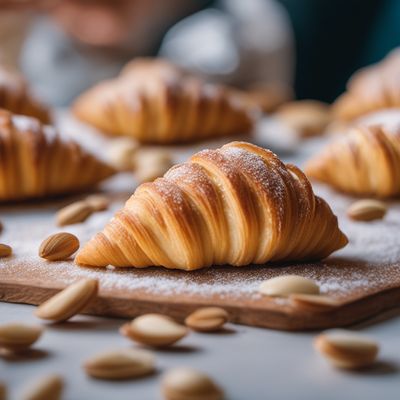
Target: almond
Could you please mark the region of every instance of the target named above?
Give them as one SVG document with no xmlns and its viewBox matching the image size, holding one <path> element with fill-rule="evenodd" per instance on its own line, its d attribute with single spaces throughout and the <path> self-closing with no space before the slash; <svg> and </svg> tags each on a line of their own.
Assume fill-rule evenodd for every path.
<svg viewBox="0 0 400 400">
<path fill-rule="evenodd" d="M 302 294 L 319 294 L 319 288 L 317 284 L 313 281 L 307 278 L 301 276 L 293 275 L 284 275 L 269 279 L 261 283 L 259 288 L 259 292 L 265 295 L 270 296 L 285 297 L 295 293 Z"/>
<path fill-rule="evenodd" d="M 169 169 L 173 165 L 171 157 L 169 153 L 163 150 L 156 150 L 143 150 L 137 153 L 135 159 L 135 177 L 139 183 L 148 182 L 152 181 L 159 177 L 163 176 Z"/>
<path fill-rule="evenodd" d="M 224 309 L 217 307 L 205 307 L 199 309 L 195 311 L 191 314 L 185 319 L 185 324 L 194 330 L 204 332 L 209 332 L 216 331 L 220 330 L 223 326 L 228 320 L 228 313 Z"/>
<path fill-rule="evenodd" d="M 324 312 L 329 311 L 342 305 L 337 300 L 325 295 L 301 294 L 293 294 L 288 297 L 293 305 L 300 310 L 308 312 Z"/>
<path fill-rule="evenodd" d="M 50 236 L 43 241 L 39 249 L 39 256 L 42 258 L 53 261 L 65 260 L 68 258 L 78 250 L 80 244 L 78 238 L 72 234 L 65 232 L 61 232 Z"/>
<path fill-rule="evenodd" d="M 91 215 L 93 211 L 91 206 L 87 202 L 83 201 L 79 201 L 71 204 L 59 210 L 56 216 L 56 221 L 58 226 L 62 226 L 74 224 L 83 222 Z"/>
<path fill-rule="evenodd" d="M 56 322 L 65 321 L 82 311 L 87 304 L 96 297 L 98 290 L 98 281 L 95 279 L 82 279 L 77 282 L 67 287 L 42 304 L 36 309 L 35 314 L 38 317 L 42 319 L 51 320 Z"/>
<path fill-rule="evenodd" d="M 360 200 L 355 202 L 348 208 L 347 213 L 348 217 L 354 220 L 359 221 L 370 221 L 374 220 L 381 219 L 386 215 L 387 209 L 386 205 L 382 202 L 377 200 L 369 199 Z"/>
<path fill-rule="evenodd" d="M 219 386 L 207 375 L 191 368 L 181 368 L 175 368 L 167 371 L 162 380 L 162 391 L 166 400 L 223 400 L 223 392 Z"/>
<path fill-rule="evenodd" d="M 23 393 L 21 397 L 24 400 L 60 400 L 62 393 L 64 385 L 63 379 L 57 375 L 48 375 L 34 381 L 25 388 Z"/>
<path fill-rule="evenodd" d="M 324 332 L 316 337 L 314 341 L 314 347 L 334 365 L 340 368 L 361 368 L 371 365 L 375 360 L 379 350 L 379 346 L 374 340 L 355 332 L 339 329 L 335 329 Z"/>
<path fill-rule="evenodd" d="M 7 257 L 9 257 L 12 253 L 12 248 L 9 246 L 5 244 L 0 244 L 0 258 Z"/>
<path fill-rule="evenodd" d="M 89 195 L 85 200 L 85 202 L 89 204 L 93 211 L 97 212 L 99 211 L 103 211 L 108 209 L 110 203 L 109 199 L 105 196 L 101 195 Z"/>
<path fill-rule="evenodd" d="M 84 367 L 88 375 L 100 379 L 108 379 L 113 380 L 135 378 L 153 373 L 155 369 L 155 358 L 150 352 L 136 349 L 123 349 L 102 353 L 86 361 Z"/>
<path fill-rule="evenodd" d="M 108 149 L 108 162 L 115 168 L 120 171 L 133 170 L 134 166 L 134 158 L 135 154 L 139 147 L 138 143 L 129 138 L 119 138 L 112 141 Z"/>
<path fill-rule="evenodd" d="M 160 314 L 146 314 L 136 318 L 130 323 L 125 324 L 121 327 L 120 332 L 122 334 L 137 342 L 150 346 L 159 347 L 163 347 L 171 345 L 186 336 L 187 332 L 187 328 L 184 326 L 179 324 L 171 318 Z"/>
<path fill-rule="evenodd" d="M 39 339 L 43 331 L 43 330 L 40 326 L 23 324 L 21 323 L 10 323 L 6 324 L 0 325 L 0 347 L 5 348 L 12 351 L 19 351 L 28 349 L 29 347 Z"/>
</svg>

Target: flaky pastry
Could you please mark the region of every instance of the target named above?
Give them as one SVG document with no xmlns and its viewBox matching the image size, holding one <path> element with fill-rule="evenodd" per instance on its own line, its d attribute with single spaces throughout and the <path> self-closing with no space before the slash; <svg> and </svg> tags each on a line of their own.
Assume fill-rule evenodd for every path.
<svg viewBox="0 0 400 400">
<path fill-rule="evenodd" d="M 10 71 L 4 67 L 0 67 L 0 108 L 5 109 L 17 114 L 25 115 L 37 118 L 43 123 L 50 123 L 50 114 L 48 108 L 46 107 L 33 97 L 29 90 L 27 82 L 18 74 Z"/>
<path fill-rule="evenodd" d="M 347 85 L 347 91 L 338 98 L 333 105 L 333 113 L 335 118 L 349 121 L 357 118 L 374 111 L 391 108 L 400 108 L 400 49 L 396 49 L 390 53 L 387 57 L 377 64 L 364 68 L 358 71 L 352 76 Z"/>
<path fill-rule="evenodd" d="M 400 128 L 394 130 L 382 125 L 352 127 L 348 134 L 333 141 L 319 154 L 314 157 L 306 164 L 305 171 L 308 177 L 328 184 L 341 191 L 352 194 L 382 197 L 400 196 Z"/>
<path fill-rule="evenodd" d="M 50 125 L 43 125 L 36 119 L 24 116 L 14 115 L 7 111 L 0 109 L 0 201 L 20 200 L 74 192 L 87 189 L 114 173 L 113 169 L 85 151 L 79 145 L 72 141 L 63 140 Z"/>
<path fill-rule="evenodd" d="M 204 82 L 200 79 L 181 70 L 177 67 L 164 60 L 139 59 L 128 64 L 116 79 L 102 82 L 82 94 L 73 105 L 73 110 L 76 116 L 107 134 L 131 136 L 141 142 L 158 143 L 176 143 L 189 142 L 232 134 L 248 132 L 253 127 L 248 105 L 232 90 L 223 86 Z"/>
<path fill-rule="evenodd" d="M 77 256 L 76 261 L 80 265 L 97 266 L 137 267 L 160 266 L 177 269 L 193 270 L 209 266 L 227 264 L 237 266 L 252 264 L 263 264 L 269 261 L 312 260 L 324 258 L 334 251 L 346 245 L 347 239 L 338 227 L 337 219 L 325 201 L 314 195 L 312 188 L 304 174 L 296 166 L 284 164 L 270 151 L 245 142 L 233 142 L 215 150 L 204 150 L 191 157 L 189 161 L 171 168 L 164 176 L 151 183 L 142 184 L 106 227 L 86 244 Z"/>
</svg>

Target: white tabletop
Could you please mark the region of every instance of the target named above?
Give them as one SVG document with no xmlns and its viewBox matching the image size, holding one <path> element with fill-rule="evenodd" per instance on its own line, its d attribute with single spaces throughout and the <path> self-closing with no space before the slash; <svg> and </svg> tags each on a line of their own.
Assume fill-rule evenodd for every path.
<svg viewBox="0 0 400 400">
<path fill-rule="evenodd" d="M 81 316 L 74 317 L 70 322 L 57 325 L 49 325 L 31 353 L 16 359 L 0 356 L 0 379 L 6 382 L 12 399 L 17 399 L 23 385 L 34 378 L 51 373 L 59 373 L 64 377 L 66 384 L 64 399 L 73 400 L 125 400 L 138 399 L 142 400 L 161 399 L 160 388 L 160 377 L 168 368 L 176 366 L 190 366 L 209 373 L 225 390 L 227 399 L 235 400 L 282 399 L 310 400 L 351 399 L 381 399 L 387 400 L 399 398 L 400 378 L 400 347 L 399 343 L 400 319 L 392 311 L 387 318 L 371 324 L 355 327 L 377 339 L 381 345 L 379 361 L 374 367 L 362 372 L 343 371 L 334 369 L 313 350 L 312 341 L 317 332 L 305 333 L 293 333 L 231 325 L 226 333 L 208 334 L 192 333 L 170 349 L 155 351 L 158 366 L 156 375 L 132 381 L 110 382 L 91 379 L 86 376 L 81 366 L 85 359 L 104 350 L 136 346 L 118 333 L 122 320 Z M 34 307 L 30 306 L 0 303 L 0 322 L 17 321 L 40 323 L 33 315 Z"/>
</svg>

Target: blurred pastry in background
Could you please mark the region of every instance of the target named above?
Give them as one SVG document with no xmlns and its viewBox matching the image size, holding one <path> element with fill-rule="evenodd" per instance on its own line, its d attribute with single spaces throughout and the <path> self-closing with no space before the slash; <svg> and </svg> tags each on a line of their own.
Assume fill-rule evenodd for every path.
<svg viewBox="0 0 400 400">
<path fill-rule="evenodd" d="M 173 162 L 172 155 L 167 150 L 163 149 L 141 149 L 136 152 L 134 159 L 134 175 L 136 179 L 139 183 L 150 182 L 154 180 L 159 177 L 161 177 L 173 166 Z"/>
<path fill-rule="evenodd" d="M 0 64 L 0 108 L 8 110 L 14 113 L 34 117 L 38 119 L 43 123 L 50 123 L 50 112 L 48 108 L 37 100 L 31 93 L 28 85 L 24 78 L 17 72 L 12 70 L 8 67 L 2 66 Z"/>
<path fill-rule="evenodd" d="M 327 145 L 322 151 L 309 160 L 305 167 L 305 173 L 311 178 L 330 185 L 340 191 L 351 194 L 366 196 L 391 197 L 400 195 L 400 124 L 396 129 L 378 125 L 360 126 L 350 130 L 346 135 L 340 136 L 335 140 Z"/>
<path fill-rule="evenodd" d="M 55 130 L 49 125 L 42 125 L 38 119 L 13 114 L 5 110 L 0 110 L 0 147 L 2 151 L 0 170 L 0 201 L 21 200 L 73 193 L 89 189 L 104 179 L 114 174 L 114 169 L 99 160 L 94 156 L 88 153 L 76 143 L 70 140 L 63 140 Z"/>
<path fill-rule="evenodd" d="M 400 49 L 395 49 L 386 56 L 381 62 L 359 70 L 351 77 L 347 85 L 347 91 L 338 98 L 333 105 L 332 110 L 334 117 L 341 120 L 350 121 L 372 112 L 384 109 L 400 108 L 400 82 L 399 78 L 400 70 Z"/>
<path fill-rule="evenodd" d="M 128 64 L 117 78 L 101 82 L 81 95 L 73 105 L 73 112 L 81 120 L 95 127 L 106 134 L 117 136 L 129 136 L 143 143 L 157 143 L 161 144 L 190 142 L 251 131 L 253 127 L 252 108 L 238 96 L 234 90 L 218 84 L 208 83 L 165 60 L 148 58 L 146 59 L 137 59 Z"/>
<path fill-rule="evenodd" d="M 299 137 L 306 138 L 319 135 L 324 133 L 325 129 L 331 121 L 331 112 L 329 104 L 314 100 L 300 100 L 283 104 L 276 112 L 274 116 L 295 131 Z"/>
</svg>

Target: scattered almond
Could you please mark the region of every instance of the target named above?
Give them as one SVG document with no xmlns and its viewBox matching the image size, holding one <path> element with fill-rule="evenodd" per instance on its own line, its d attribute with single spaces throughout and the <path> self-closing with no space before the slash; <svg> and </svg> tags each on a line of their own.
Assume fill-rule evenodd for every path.
<svg viewBox="0 0 400 400">
<path fill-rule="evenodd" d="M 340 306 L 340 302 L 328 296 L 323 295 L 303 294 L 293 294 L 288 297 L 293 305 L 300 310 L 304 311 L 317 312 L 323 312 L 332 310 L 332 309 Z"/>
<path fill-rule="evenodd" d="M 110 202 L 107 196 L 102 195 L 94 194 L 96 195 L 91 195 L 86 198 L 84 202 L 88 203 L 92 210 L 96 212 L 101 211 L 107 210 L 109 206 Z"/>
<path fill-rule="evenodd" d="M 120 332 L 122 334 L 137 342 L 150 346 L 159 347 L 163 347 L 171 345 L 186 336 L 187 332 L 187 328 L 184 326 L 179 324 L 171 318 L 167 316 L 159 314 L 146 314 L 136 318 L 130 323 L 125 324 L 121 327 Z"/>
<path fill-rule="evenodd" d="M 9 323 L 0 325 L 0 347 L 4 348 L 11 351 L 22 351 L 27 349 L 39 339 L 43 331 L 43 330 L 40 326 L 23 324 L 21 323 Z"/>
<path fill-rule="evenodd" d="M 115 168 L 120 171 L 133 170 L 134 166 L 134 158 L 135 154 L 139 147 L 138 143 L 129 138 L 119 138 L 113 140 L 108 148 L 108 162 Z"/>
<path fill-rule="evenodd" d="M 86 361 L 84 367 L 88 375 L 100 379 L 109 379 L 113 380 L 135 378 L 153 373 L 155 369 L 155 360 L 153 354 L 145 350 L 131 349 L 123 349 L 102 353 Z"/>
<path fill-rule="evenodd" d="M 84 222 L 93 212 L 92 207 L 85 201 L 79 201 L 71 204 L 59 210 L 56 216 L 57 225 L 60 226 L 70 225 L 72 224 Z"/>
<path fill-rule="evenodd" d="M 9 246 L 5 244 L 0 244 L 0 258 L 7 257 L 9 257 L 12 253 L 12 248 Z"/>
<path fill-rule="evenodd" d="M 96 297 L 98 290 L 98 281 L 95 279 L 82 279 L 77 282 L 69 286 L 49 299 L 38 307 L 35 312 L 36 316 L 42 319 L 51 320 L 56 322 L 65 321 L 82 311 L 87 304 Z"/>
<path fill-rule="evenodd" d="M 375 360 L 379 350 L 378 344 L 372 339 L 360 334 L 351 331 L 336 329 L 338 330 L 330 330 L 318 335 L 314 341 L 314 347 L 334 365 L 340 368 L 348 368 L 348 369 L 365 367 L 371 365 Z"/>
<path fill-rule="evenodd" d="M 162 391 L 166 400 L 223 400 L 223 392 L 210 377 L 203 373 L 190 368 L 175 368 L 166 372 L 162 380 Z"/>
<path fill-rule="evenodd" d="M 42 258 L 53 261 L 65 260 L 68 258 L 78 250 L 80 244 L 78 238 L 72 234 L 65 232 L 61 232 L 50 236 L 43 241 L 39 249 L 39 256 Z"/>
<path fill-rule="evenodd" d="M 319 294 L 319 288 L 317 284 L 313 281 L 307 278 L 301 276 L 293 275 L 284 275 L 269 279 L 261 283 L 259 288 L 259 292 L 265 295 L 270 296 L 277 296 L 285 297 L 295 293 L 302 294 Z"/>
<path fill-rule="evenodd" d="M 135 159 L 135 176 L 139 183 L 147 182 L 152 181 L 159 177 L 163 176 L 167 171 L 173 164 L 170 154 L 163 150 L 152 149 L 154 150 L 143 150 L 137 153 Z"/>
<path fill-rule="evenodd" d="M 60 400 L 62 393 L 64 385 L 63 379 L 57 375 L 48 375 L 37 380 L 28 385 L 24 390 L 24 392 L 21 397 L 24 400 Z"/>
<path fill-rule="evenodd" d="M 369 199 L 360 200 L 355 202 L 349 207 L 347 211 L 348 217 L 354 220 L 361 221 L 370 221 L 374 220 L 381 219 L 386 215 L 387 209 L 386 205 L 382 202 L 377 200 Z"/>
<path fill-rule="evenodd" d="M 224 309 L 217 307 L 205 307 L 197 310 L 190 314 L 185 320 L 185 325 L 197 331 L 205 332 L 209 332 L 216 331 L 220 330 L 223 326 L 228 320 L 228 313 Z"/>
</svg>

